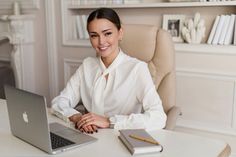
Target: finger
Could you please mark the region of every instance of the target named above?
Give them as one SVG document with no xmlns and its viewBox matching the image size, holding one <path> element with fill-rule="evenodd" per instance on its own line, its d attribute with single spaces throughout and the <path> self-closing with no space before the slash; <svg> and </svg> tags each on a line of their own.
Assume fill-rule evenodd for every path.
<svg viewBox="0 0 236 157">
<path fill-rule="evenodd" d="M 86 119 L 90 117 L 91 117 L 92 113 L 88 113 L 83 115 L 82 116 L 81 118 L 83 119 Z"/>
<path fill-rule="evenodd" d="M 94 131 L 92 125 L 91 125 L 87 126 L 87 127 L 89 131 L 89 133 L 93 134 Z"/>
<path fill-rule="evenodd" d="M 85 120 L 88 120 L 93 119 L 94 116 L 90 113 L 87 114 L 82 116 L 79 121 L 80 123 Z"/>
<path fill-rule="evenodd" d="M 87 119 L 83 125 L 83 126 L 87 127 L 85 126 L 95 125 L 95 121 L 92 119 Z"/>
<path fill-rule="evenodd" d="M 91 126 L 85 126 L 87 127 L 83 126 L 82 128 L 84 129 L 86 133 L 91 134 L 93 133 L 93 130 Z"/>
<path fill-rule="evenodd" d="M 85 118 L 80 118 L 82 119 L 78 122 L 79 124 L 78 128 L 79 126 L 79 128 L 83 126 L 84 124 L 86 126 L 94 124 L 94 120 L 95 121 L 93 117 L 87 117 Z"/>
<path fill-rule="evenodd" d="M 83 133 L 84 132 L 85 132 L 83 128 L 80 128 L 79 131 Z"/>
<path fill-rule="evenodd" d="M 86 119 L 82 121 L 80 121 L 77 123 L 78 125 L 77 124 L 78 128 L 85 127 L 89 126 L 90 125 L 94 124 L 94 120 L 92 119 Z"/>
<path fill-rule="evenodd" d="M 81 127 L 81 130 L 82 128 L 84 132 L 89 133 L 89 131 L 88 127 Z"/>
<path fill-rule="evenodd" d="M 86 124 L 86 120 L 81 121 L 77 122 L 77 127 L 79 128 L 84 127 L 82 126 Z"/>
<path fill-rule="evenodd" d="M 93 130 L 96 132 L 98 132 L 98 130 L 97 126 L 93 125 L 92 126 Z"/>
<path fill-rule="evenodd" d="M 81 117 L 81 119 L 77 122 L 81 124 L 82 123 L 87 122 L 85 121 L 89 118 L 87 116 L 85 117 Z"/>
</svg>

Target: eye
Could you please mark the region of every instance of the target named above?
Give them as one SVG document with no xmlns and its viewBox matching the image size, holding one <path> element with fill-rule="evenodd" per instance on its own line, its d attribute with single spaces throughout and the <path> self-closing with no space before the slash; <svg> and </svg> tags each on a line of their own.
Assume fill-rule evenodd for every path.
<svg viewBox="0 0 236 157">
<path fill-rule="evenodd" d="M 90 34 L 90 38 L 95 38 L 99 36 L 95 34 Z"/>
<path fill-rule="evenodd" d="M 106 31 L 105 36 L 109 36 L 113 33 L 111 32 L 107 32 Z"/>
</svg>

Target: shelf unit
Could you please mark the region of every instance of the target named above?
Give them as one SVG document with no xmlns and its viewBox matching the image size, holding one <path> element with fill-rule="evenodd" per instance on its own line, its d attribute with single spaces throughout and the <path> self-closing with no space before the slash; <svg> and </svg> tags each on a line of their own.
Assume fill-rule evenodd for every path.
<svg viewBox="0 0 236 157">
<path fill-rule="evenodd" d="M 167 2 L 151 3 L 147 3 L 129 4 L 111 4 L 103 5 L 99 4 L 93 5 L 88 5 L 68 4 L 68 9 L 92 9 L 102 7 L 119 8 L 161 8 L 178 7 L 203 7 L 212 6 L 210 7 L 217 6 L 236 6 L 236 1 L 221 1 L 219 2 Z"/>
<path fill-rule="evenodd" d="M 77 39 L 75 35 L 76 33 L 75 21 L 74 17 L 79 14 L 89 14 L 90 11 L 96 8 L 103 7 L 108 7 L 116 9 L 119 13 L 119 10 L 126 10 L 127 13 L 129 9 L 131 13 L 134 10 L 140 10 L 144 12 L 150 10 L 158 10 L 163 9 L 168 10 L 172 10 L 171 13 L 172 15 L 174 11 L 174 9 L 180 10 L 189 9 L 199 8 L 199 10 L 204 10 L 205 7 L 205 9 L 218 7 L 231 8 L 231 10 L 235 9 L 236 5 L 236 1 L 213 2 L 167 2 L 151 3 L 147 3 L 127 4 L 126 3 L 122 4 L 109 4 L 105 5 L 101 4 L 80 5 L 73 0 L 61 0 L 62 17 L 63 33 L 63 44 L 67 46 L 75 46 L 90 47 L 91 45 L 89 41 L 90 40 L 81 39 Z M 186 46 L 192 48 L 196 46 L 197 45 L 187 44 L 182 44 L 176 43 L 176 49 L 179 50 L 184 49 Z M 214 19 L 216 15 L 210 15 L 211 17 L 210 22 L 206 31 L 206 37 L 204 38 L 207 38 L 212 25 Z M 198 47 L 212 48 L 216 46 L 214 45 L 208 45 L 204 44 L 205 42 L 204 40 L 202 45 L 206 45 L 205 46 L 201 46 L 202 44 L 199 44 Z M 158 15 L 160 17 L 156 19 L 160 21 L 162 17 L 161 13 L 157 13 L 157 17 Z M 217 44 L 216 48 L 218 51 L 217 47 L 221 47 Z M 180 12 L 176 14 L 182 14 L 181 10 Z M 161 22 L 159 22 L 159 26 L 161 27 Z M 224 46 L 222 47 L 226 47 L 228 46 Z M 225 12 L 221 13 L 224 14 Z M 169 11 L 164 11 L 167 12 Z"/>
<path fill-rule="evenodd" d="M 223 14 L 236 14 L 236 1 L 212 2 L 170 2 L 152 3 L 100 5 L 78 5 L 74 3 L 72 4 L 76 0 L 61 0 L 63 35 L 63 43 L 65 46 L 74 47 L 83 54 L 91 47 L 89 40 L 79 40 L 74 37 L 73 28 L 73 16 L 88 14 L 93 10 L 100 7 L 107 7 L 114 8 L 121 17 L 122 23 L 127 24 L 149 24 L 161 27 L 162 23 L 162 18 L 164 14 L 186 14 L 189 18 L 193 16 L 195 12 L 199 12 L 206 22 L 206 36 L 202 43 L 200 44 L 175 43 L 176 57 L 177 97 L 177 104 L 181 107 L 183 114 L 179 121 L 178 126 L 186 127 L 229 134 L 235 133 L 236 127 L 236 61 L 236 45 L 212 45 L 206 44 L 207 38 L 215 19 L 216 15 Z M 85 57 L 78 56 L 81 60 Z M 218 119 L 217 123 L 215 123 L 215 119 Z M 221 117 L 217 114 L 221 114 Z M 87 50 L 83 48 L 88 48 Z"/>
</svg>

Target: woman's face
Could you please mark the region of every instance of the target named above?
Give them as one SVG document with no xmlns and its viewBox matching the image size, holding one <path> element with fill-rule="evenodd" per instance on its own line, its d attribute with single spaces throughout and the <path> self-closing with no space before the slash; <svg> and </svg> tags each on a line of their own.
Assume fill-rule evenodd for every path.
<svg viewBox="0 0 236 157">
<path fill-rule="evenodd" d="M 99 55 L 103 58 L 110 57 L 115 57 L 116 55 L 119 51 L 118 44 L 120 39 L 122 39 L 122 34 L 123 36 L 122 29 L 118 30 L 116 26 L 113 23 L 106 19 L 95 19 L 89 23 L 88 27 L 88 31 L 90 38 L 91 43 L 93 47 L 96 51 L 98 55 Z"/>
</svg>

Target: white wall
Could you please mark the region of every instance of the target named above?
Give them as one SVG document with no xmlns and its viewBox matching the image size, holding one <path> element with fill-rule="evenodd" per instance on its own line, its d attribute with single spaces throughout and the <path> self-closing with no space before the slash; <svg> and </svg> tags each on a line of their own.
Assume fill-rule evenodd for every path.
<svg viewBox="0 0 236 157">
<path fill-rule="evenodd" d="M 49 100 L 49 78 L 48 71 L 47 42 L 46 37 L 45 8 L 45 1 L 43 0 L 38 0 L 40 8 L 36 9 L 22 9 L 22 14 L 33 14 L 35 15 L 34 24 L 34 28 L 35 32 L 34 36 L 35 38 L 35 42 L 34 44 L 35 48 L 34 52 L 35 52 L 34 56 L 35 84 L 35 92 L 38 94 L 46 96 Z M 10 15 L 14 12 L 10 9 L 0 9 L 0 15 Z M 8 50 L 12 47 L 6 48 L 0 48 L 0 53 L 3 52 L 7 51 L 11 52 Z"/>
</svg>

